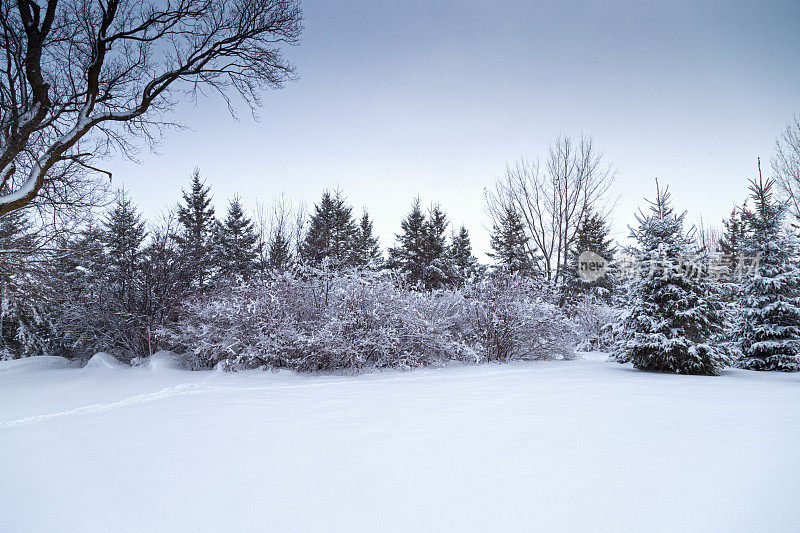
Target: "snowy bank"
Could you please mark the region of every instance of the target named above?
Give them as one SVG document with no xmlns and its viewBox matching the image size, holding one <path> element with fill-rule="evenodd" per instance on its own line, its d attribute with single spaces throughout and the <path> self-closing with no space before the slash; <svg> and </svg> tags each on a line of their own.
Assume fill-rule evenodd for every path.
<svg viewBox="0 0 800 533">
<path fill-rule="evenodd" d="M 0 372 L 6 374 L 37 371 L 47 369 L 61 369 L 70 367 L 72 364 L 67 358 L 56 356 L 38 356 L 4 361 L 0 361 Z"/>
<path fill-rule="evenodd" d="M 103 352 L 99 352 L 89 359 L 84 368 L 91 369 L 110 370 L 119 369 L 127 367 L 111 355 Z"/>
</svg>

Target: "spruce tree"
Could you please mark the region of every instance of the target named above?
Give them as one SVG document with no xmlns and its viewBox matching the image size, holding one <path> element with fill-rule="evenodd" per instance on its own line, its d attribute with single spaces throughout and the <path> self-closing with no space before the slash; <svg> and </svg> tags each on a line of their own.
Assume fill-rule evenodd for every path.
<svg viewBox="0 0 800 533">
<path fill-rule="evenodd" d="M 315 205 L 314 213 L 310 217 L 309 227 L 302 246 L 302 255 L 304 260 L 311 265 L 317 266 L 327 259 L 333 268 L 346 268 L 355 265 L 355 239 L 357 232 L 357 228 L 352 216 L 352 208 L 348 206 L 341 192 L 337 189 L 333 194 L 329 190 L 324 191 L 321 201 Z"/>
<path fill-rule="evenodd" d="M 50 268 L 49 257 L 40 251 L 41 241 L 37 234 L 37 228 L 31 222 L 25 211 L 17 210 L 0 217 L 0 360 L 35 354 L 48 353 L 54 329 L 49 319 L 49 311 L 52 305 L 52 283 L 56 272 Z M 49 350 L 50 355 L 56 354 Z"/>
<path fill-rule="evenodd" d="M 106 351 L 126 361 L 132 357 L 151 353 L 151 320 L 155 281 L 149 272 L 155 266 L 144 245 L 146 235 L 145 224 L 130 199 L 123 190 L 98 229 L 92 222 L 74 239 L 70 239 L 64 244 L 65 258 L 61 266 L 63 289 L 58 297 L 58 338 L 65 355 L 87 357 L 99 351 Z"/>
<path fill-rule="evenodd" d="M 277 272 L 283 272 L 288 269 L 292 261 L 291 250 L 291 244 L 289 238 L 282 232 L 274 232 L 270 237 L 267 247 L 267 268 L 272 271 Z"/>
<path fill-rule="evenodd" d="M 426 217 L 421 208 L 419 197 L 412 204 L 412 209 L 401 223 L 402 233 L 396 235 L 398 245 L 390 249 L 388 266 L 404 272 L 408 281 L 413 284 L 429 290 L 439 288 L 456 280 L 456 271 L 450 258 L 445 234 L 448 223 L 445 214 L 437 204 L 433 206 Z"/>
<path fill-rule="evenodd" d="M 131 201 L 123 191 L 118 195 L 116 204 L 111 210 L 104 224 L 103 239 L 106 251 L 106 264 L 105 271 L 117 301 L 127 310 L 133 312 L 140 301 L 141 292 L 141 271 L 143 256 L 143 243 L 146 235 L 145 224 Z"/>
<path fill-rule="evenodd" d="M 108 318 L 122 312 L 121 306 L 114 295 L 107 275 L 108 259 L 105 249 L 104 225 L 90 218 L 87 224 L 75 235 L 64 236 L 59 246 L 60 257 L 56 267 L 59 277 L 57 282 L 60 289 L 56 297 L 54 321 L 58 324 L 58 336 L 59 352 L 68 357 L 92 355 L 99 349 L 105 349 L 107 345 L 100 348 L 100 332 L 109 333 Z"/>
<path fill-rule="evenodd" d="M 449 249 L 449 256 L 456 271 L 460 283 L 467 281 L 477 273 L 478 268 L 477 259 L 473 256 L 471 242 L 468 230 L 462 225 L 457 232 L 453 232 L 451 236 L 451 243 Z"/>
<path fill-rule="evenodd" d="M 747 225 L 744 219 L 745 206 L 733 209 L 729 217 L 723 220 L 723 232 L 718 243 L 718 251 L 726 262 L 732 266 L 736 264 L 743 252 L 743 248 L 747 235 Z"/>
<path fill-rule="evenodd" d="M 640 268 L 637 277 L 630 282 L 628 318 L 624 325 L 624 334 L 620 339 L 616 351 L 617 361 L 632 363 L 638 370 L 687 374 L 717 375 L 726 363 L 724 354 L 713 341 L 722 323 L 721 307 L 716 297 L 714 279 L 705 268 L 706 258 L 696 256 L 697 246 L 692 236 L 684 232 L 683 226 L 685 214 L 676 215 L 672 207 L 669 191 L 659 189 L 648 214 L 641 212 L 637 215 L 638 228 L 631 228 L 631 236 L 637 244 L 627 249 Z"/>
<path fill-rule="evenodd" d="M 616 251 L 607 223 L 602 216 L 589 209 L 578 225 L 575 241 L 567 266 L 564 287 L 564 300 L 568 303 L 589 295 L 609 305 L 613 299 L 616 283 L 616 277 L 612 265 Z M 586 281 L 579 277 L 578 273 L 580 253 L 591 252 L 603 258 L 606 262 L 607 268 L 604 274 L 596 280 Z"/>
<path fill-rule="evenodd" d="M 524 226 L 518 213 L 512 206 L 506 206 L 500 218 L 500 224 L 493 227 L 490 243 L 494 253 L 486 254 L 511 273 L 529 273 L 532 269 L 532 262 L 527 249 L 528 238 L 525 232 Z"/>
<path fill-rule="evenodd" d="M 377 237 L 373 235 L 373 223 L 366 209 L 365 208 L 360 219 L 354 241 L 355 265 L 368 268 L 374 268 L 379 266 L 382 259 Z"/>
<path fill-rule="evenodd" d="M 98 302 L 104 298 L 105 281 L 107 266 L 107 258 L 104 246 L 104 235 L 103 228 L 92 217 L 75 237 L 66 239 L 61 245 L 62 253 L 58 267 L 70 292 L 87 302 Z"/>
<path fill-rule="evenodd" d="M 412 284 L 424 284 L 427 267 L 425 253 L 427 242 L 427 225 L 426 218 L 421 208 L 419 197 L 412 204 L 411 210 L 401 222 L 401 233 L 396 235 L 398 245 L 389 249 L 389 261 L 388 266 L 404 272 L 408 281 Z"/>
<path fill-rule="evenodd" d="M 754 205 L 753 211 L 748 210 L 743 215 L 748 231 L 743 247 L 744 255 L 750 258 L 758 258 L 756 272 L 744 279 L 740 344 L 742 353 L 740 363 L 743 368 L 755 370 L 769 370 L 792 371 L 800 369 L 800 268 L 798 264 L 798 241 L 785 226 L 786 205 L 773 199 L 774 180 L 769 179 L 765 181 L 759 177 L 758 181 L 752 179 L 749 187 Z"/>
<path fill-rule="evenodd" d="M 248 279 L 255 273 L 258 256 L 257 244 L 258 240 L 253 221 L 245 214 L 238 197 L 234 197 L 228 208 L 225 220 L 217 225 L 215 232 L 215 264 L 219 269 L 219 275 L 223 279 Z"/>
<path fill-rule="evenodd" d="M 747 238 L 747 224 L 744 218 L 746 208 L 744 204 L 740 207 L 734 207 L 729 217 L 723 220 L 723 231 L 717 244 L 718 261 L 719 267 L 724 270 L 721 274 L 721 298 L 725 311 L 725 328 L 721 338 L 727 349 L 734 351 L 740 349 L 739 336 L 743 326 L 741 321 L 742 317 L 742 269 L 744 265 L 744 245 Z"/>
<path fill-rule="evenodd" d="M 174 238 L 174 233 L 171 219 L 166 219 L 161 227 L 155 228 L 144 250 L 143 278 L 145 287 L 145 307 L 150 329 L 156 329 L 174 316 L 182 297 L 186 294 L 187 289 L 182 272 L 180 251 Z"/>
<path fill-rule="evenodd" d="M 423 281 L 426 288 L 439 288 L 447 284 L 457 281 L 458 276 L 454 265 L 449 254 L 449 250 L 446 240 L 446 231 L 449 224 L 447 217 L 438 203 L 430 209 L 425 226 L 425 237 L 424 260 L 427 265 Z"/>
<path fill-rule="evenodd" d="M 213 231 L 215 227 L 215 212 L 211 202 L 210 188 L 205 186 L 200 177 L 199 170 L 195 169 L 192 175 L 190 191 L 183 191 L 183 204 L 178 205 L 178 219 L 183 229 L 175 237 L 178 244 L 182 259 L 182 269 L 188 285 L 199 288 L 204 288 L 208 283 L 212 269 L 213 255 Z"/>
</svg>

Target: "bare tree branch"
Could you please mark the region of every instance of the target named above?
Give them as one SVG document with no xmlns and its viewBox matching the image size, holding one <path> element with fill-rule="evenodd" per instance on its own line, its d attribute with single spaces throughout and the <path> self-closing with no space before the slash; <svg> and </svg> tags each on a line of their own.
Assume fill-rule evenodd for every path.
<svg viewBox="0 0 800 533">
<path fill-rule="evenodd" d="M 567 259 L 576 239 L 579 222 L 589 210 L 603 211 L 604 207 L 599 205 L 614 180 L 616 173 L 613 167 L 603 165 L 601 153 L 596 150 L 591 137 L 582 135 L 577 141 L 565 136 L 559 136 L 552 142 L 542 169 L 538 161 L 531 162 L 521 159 L 513 165 L 507 166 L 505 174 L 485 194 L 485 209 L 493 220 L 498 223 L 507 209 L 513 209 L 524 223 L 529 240 L 528 253 L 533 264 L 548 280 L 556 282 L 561 279 Z"/>
<path fill-rule="evenodd" d="M 294 69 L 282 56 L 282 46 L 297 44 L 303 26 L 299 0 L 47 0 L 45 4 L 32 0 L 0 2 L 0 38 L 4 44 L 0 70 L 0 178 L 4 193 L 0 195 L 0 216 L 46 198 L 46 191 L 66 176 L 53 171 L 63 164 L 74 164 L 90 174 L 108 174 L 91 161 L 105 157 L 115 150 L 129 155 L 133 138 L 145 139 L 151 144 L 160 137 L 161 128 L 171 123 L 164 118 L 182 93 L 193 97 L 205 87 L 221 93 L 230 107 L 231 91 L 244 99 L 253 111 L 260 103 L 261 90 L 280 87 L 294 76 Z"/>
<path fill-rule="evenodd" d="M 780 188 L 788 200 L 790 209 L 796 220 L 800 223 L 800 117 L 795 116 L 777 140 L 774 154 L 771 160 L 773 174 Z"/>
</svg>

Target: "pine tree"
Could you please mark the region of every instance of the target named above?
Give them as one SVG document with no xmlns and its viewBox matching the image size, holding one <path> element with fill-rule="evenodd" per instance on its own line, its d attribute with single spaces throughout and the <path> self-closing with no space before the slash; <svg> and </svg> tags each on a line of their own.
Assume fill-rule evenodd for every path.
<svg viewBox="0 0 800 533">
<path fill-rule="evenodd" d="M 70 358 L 88 354 L 92 355 L 98 350 L 84 350 L 85 333 L 94 327 L 105 314 L 104 309 L 112 305 L 118 307 L 107 278 L 107 257 L 105 252 L 103 224 L 90 217 L 86 224 L 75 233 L 60 236 L 57 243 L 58 255 L 55 261 L 55 275 L 53 281 L 56 291 L 53 299 L 52 320 L 56 325 L 57 333 L 54 337 L 53 353 Z"/>
<path fill-rule="evenodd" d="M 133 311 L 139 301 L 141 287 L 140 278 L 143 256 L 142 246 L 146 235 L 145 224 L 131 201 L 123 191 L 118 195 L 116 204 L 111 210 L 104 224 L 103 239 L 106 251 L 106 274 L 113 289 L 113 293 L 118 301 L 125 309 Z"/>
<path fill-rule="evenodd" d="M 60 245 L 62 253 L 57 267 L 67 285 L 68 289 L 75 296 L 87 302 L 97 302 L 105 297 L 104 293 L 107 265 L 104 243 L 104 234 L 103 229 L 92 217 L 74 238 L 65 238 Z"/>
<path fill-rule="evenodd" d="M 564 300 L 568 303 L 589 295 L 607 304 L 611 303 L 615 291 L 616 279 L 612 264 L 616 251 L 607 223 L 602 216 L 589 209 L 578 225 L 574 246 L 567 265 L 564 287 Z M 578 273 L 580 253 L 591 252 L 603 258 L 606 262 L 607 268 L 602 277 L 592 281 L 585 281 L 579 277 Z"/>
<path fill-rule="evenodd" d="M 468 280 L 476 274 L 478 270 L 477 259 L 473 256 L 471 242 L 468 230 L 462 225 L 457 233 L 453 232 L 451 236 L 451 244 L 449 250 L 449 256 L 456 270 L 460 283 Z"/>
<path fill-rule="evenodd" d="M 163 225 L 153 231 L 150 240 L 144 250 L 143 282 L 145 287 L 145 313 L 149 322 L 149 327 L 151 331 L 163 325 L 174 316 L 182 297 L 186 294 L 187 290 L 181 267 L 181 254 L 174 237 L 173 221 L 171 217 L 165 220 Z"/>
<path fill-rule="evenodd" d="M 102 270 L 104 275 L 99 289 L 103 298 L 95 302 L 97 307 L 86 305 L 86 301 L 79 299 L 70 306 L 69 314 L 71 318 L 71 346 L 77 349 L 79 355 L 90 355 L 85 351 L 106 351 L 124 359 L 150 353 L 147 311 L 147 290 L 144 272 L 145 266 L 144 243 L 146 235 L 145 225 L 132 202 L 123 191 L 118 195 L 116 204 L 112 208 L 103 224 L 102 235 L 104 250 Z"/>
<path fill-rule="evenodd" d="M 449 256 L 445 233 L 448 223 L 445 214 L 437 204 L 433 206 L 426 217 L 421 208 L 419 197 L 412 204 L 412 209 L 401 223 L 402 233 L 396 235 L 398 245 L 390 249 L 388 266 L 404 272 L 408 281 L 425 289 L 434 289 L 454 281 L 456 277 L 455 269 Z"/>
<path fill-rule="evenodd" d="M 676 215 L 672 207 L 669 191 L 658 189 L 656 199 L 651 205 L 649 215 L 641 212 L 637 215 L 638 227 L 631 229 L 631 236 L 638 244 L 627 250 L 642 268 L 638 276 L 630 282 L 630 296 L 628 316 L 616 355 L 619 362 L 630 362 L 639 370 L 688 374 L 717 375 L 726 362 L 723 352 L 712 342 L 722 323 L 721 307 L 715 296 L 714 279 L 705 268 L 705 258 L 696 256 L 697 247 L 691 234 L 686 234 L 683 229 L 685 214 Z"/>
<path fill-rule="evenodd" d="M 87 357 L 101 351 L 112 353 L 116 357 L 127 360 L 133 357 L 152 353 L 151 335 L 154 313 L 154 294 L 161 289 L 151 273 L 162 266 L 155 264 L 156 257 L 150 255 L 144 245 L 147 234 L 144 221 L 124 191 L 118 194 L 116 201 L 99 227 L 91 221 L 75 238 L 65 237 L 61 245 L 62 253 L 58 266 L 60 290 L 55 300 L 57 312 L 53 319 L 58 327 L 58 350 L 69 357 Z M 178 270 L 165 265 L 166 270 L 172 275 Z"/>
<path fill-rule="evenodd" d="M 40 243 L 36 229 L 24 211 L 14 211 L 0 218 L 0 360 L 43 353 L 55 354 L 50 348 L 50 340 L 54 329 L 48 318 L 48 312 L 52 304 L 51 283 L 55 273 L 50 269 L 48 258 L 38 250 Z"/>
<path fill-rule="evenodd" d="M 211 202 L 210 188 L 205 186 L 200 177 L 199 170 L 195 169 L 192 175 L 191 187 L 189 192 L 183 191 L 183 204 L 178 206 L 178 220 L 182 227 L 182 231 L 175 236 L 182 258 L 182 269 L 188 285 L 202 289 L 206 286 L 210 278 L 213 259 L 213 249 L 212 234 L 215 227 L 215 212 Z"/>
<path fill-rule="evenodd" d="M 355 262 L 356 266 L 371 268 L 375 268 L 379 266 L 382 259 L 377 237 L 373 235 L 373 223 L 366 209 L 364 209 L 356 232 L 354 249 L 355 253 Z"/>
<path fill-rule="evenodd" d="M 427 236 L 427 227 L 426 218 L 421 208 L 419 197 L 412 204 L 411 210 L 401 222 L 401 233 L 396 235 L 398 246 L 389 249 L 389 261 L 388 266 L 404 272 L 409 282 L 413 284 L 423 284 L 427 267 L 425 255 Z"/>
<path fill-rule="evenodd" d="M 107 318 L 122 309 L 113 292 L 113 288 L 108 278 L 108 258 L 105 248 L 105 234 L 103 224 L 99 224 L 91 217 L 85 226 L 75 235 L 64 236 L 59 245 L 59 256 L 56 268 L 58 275 L 57 285 L 59 289 L 54 309 L 54 320 L 58 325 L 58 343 L 62 354 L 68 357 L 92 355 L 96 352 L 100 335 L 106 328 Z"/>
<path fill-rule="evenodd" d="M 723 231 L 717 244 L 719 266 L 724 269 L 721 281 L 721 298 L 725 311 L 725 327 L 721 338 L 727 349 L 735 351 L 739 348 L 739 337 L 742 327 L 742 298 L 743 300 L 741 270 L 744 265 L 744 245 L 747 238 L 747 226 L 744 216 L 746 209 L 744 204 L 740 207 L 735 207 L 728 218 L 723 220 Z"/>
<path fill-rule="evenodd" d="M 302 256 L 307 263 L 317 266 L 327 259 L 333 268 L 345 268 L 355 265 L 355 255 L 354 251 L 357 229 L 352 216 L 352 208 L 347 205 L 341 191 L 337 190 L 332 194 L 327 189 L 323 194 L 321 201 L 315 205 L 315 213 L 311 215 L 309 227 L 302 246 Z"/>
<path fill-rule="evenodd" d="M 449 224 L 446 215 L 439 205 L 437 203 L 430 209 L 425 227 L 425 237 L 424 260 L 427 264 L 423 281 L 424 286 L 429 289 L 438 288 L 450 283 L 456 282 L 458 277 L 455 267 L 451 259 L 446 241 L 446 231 Z"/>
<path fill-rule="evenodd" d="M 718 252 L 723 255 L 724 259 L 734 265 L 742 254 L 744 243 L 747 237 L 746 227 L 746 222 L 744 219 L 745 206 L 733 209 L 729 217 L 723 221 L 723 232 L 718 244 Z"/>
<path fill-rule="evenodd" d="M 247 280 L 255 273 L 258 256 L 258 251 L 257 247 L 258 239 L 253 222 L 245 213 L 237 196 L 229 204 L 225 220 L 217 225 L 215 232 L 215 263 L 219 269 L 219 275 L 225 279 L 235 278 Z"/>
<path fill-rule="evenodd" d="M 495 225 L 492 232 L 490 243 L 494 253 L 486 254 L 512 273 L 529 273 L 532 269 L 532 263 L 527 250 L 528 237 L 525 233 L 524 226 L 517 211 L 512 206 L 507 206 L 500 218 L 500 226 Z"/>
<path fill-rule="evenodd" d="M 774 181 L 770 179 L 764 181 L 760 176 L 758 181 L 752 180 L 749 186 L 755 209 L 746 211 L 743 216 L 749 232 L 742 249 L 748 258 L 758 258 L 757 270 L 754 275 L 746 277 L 743 284 L 744 299 L 740 340 L 742 355 L 741 366 L 748 369 L 792 371 L 800 369 L 800 267 L 798 263 L 798 241 L 785 226 L 786 205 L 773 200 Z"/>
<path fill-rule="evenodd" d="M 23 211 L 14 211 L 0 218 L 0 282 L 6 284 L 13 283 L 15 279 L 25 277 L 14 274 L 26 270 L 26 261 L 35 259 L 34 255 L 36 251 L 36 239 L 31 222 Z"/>
<path fill-rule="evenodd" d="M 267 268 L 272 271 L 278 272 L 282 272 L 289 268 L 292 260 L 291 251 L 291 244 L 289 238 L 281 232 L 275 232 L 270 237 L 267 247 Z"/>
</svg>

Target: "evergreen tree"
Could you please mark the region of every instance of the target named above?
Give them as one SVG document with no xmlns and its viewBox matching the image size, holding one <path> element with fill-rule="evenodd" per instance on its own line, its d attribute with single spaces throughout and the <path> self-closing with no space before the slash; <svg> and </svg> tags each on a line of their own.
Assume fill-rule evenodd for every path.
<svg viewBox="0 0 800 533">
<path fill-rule="evenodd" d="M 178 206 L 178 220 L 183 229 L 175 236 L 182 258 L 182 269 L 188 285 L 202 289 L 206 286 L 210 278 L 213 259 L 213 231 L 215 227 L 215 212 L 211 202 L 210 188 L 205 186 L 200 177 L 199 170 L 195 169 L 192 175 L 190 191 L 183 191 L 183 204 Z"/>
<path fill-rule="evenodd" d="M 427 266 L 422 284 L 427 288 L 439 288 L 449 283 L 457 281 L 458 276 L 454 265 L 449 254 L 449 249 L 446 242 L 446 231 L 449 223 L 445 214 L 439 205 L 435 204 L 430 210 L 425 226 L 425 246 L 423 252 L 424 261 Z"/>
<path fill-rule="evenodd" d="M 321 201 L 315 205 L 314 213 L 310 218 L 309 227 L 302 246 L 302 255 L 304 260 L 313 265 L 320 265 L 326 258 L 334 268 L 346 268 L 354 265 L 356 260 L 354 251 L 357 228 L 352 216 L 352 208 L 346 204 L 345 198 L 338 189 L 332 194 L 327 189 L 323 194 Z"/>
<path fill-rule="evenodd" d="M 729 217 L 723 221 L 723 232 L 718 244 L 718 251 L 723 257 L 727 264 L 734 266 L 743 253 L 743 248 L 747 235 L 747 225 L 744 219 L 745 207 L 743 207 L 733 209 Z"/>
<path fill-rule="evenodd" d="M 144 303 L 145 313 L 148 319 L 148 326 L 151 331 L 163 325 L 174 316 L 182 297 L 186 294 L 187 288 L 182 274 L 181 259 L 180 251 L 175 240 L 172 224 L 172 217 L 165 220 L 163 225 L 153 231 L 150 241 L 144 249 L 144 258 L 143 277 L 145 289 L 145 299 Z"/>
<path fill-rule="evenodd" d="M 603 217 L 589 209 L 578 225 L 574 247 L 567 265 L 564 287 L 564 300 L 568 303 L 589 295 L 607 304 L 611 304 L 614 294 L 616 279 L 612 264 L 616 251 L 609 229 Z M 578 276 L 579 258 L 583 252 L 592 252 L 600 256 L 606 261 L 607 269 L 603 276 L 593 281 L 585 281 Z"/>
<path fill-rule="evenodd" d="M 449 255 L 461 283 L 469 279 L 478 272 L 477 259 L 473 256 L 471 242 L 468 230 L 462 225 L 458 232 L 453 232 L 451 236 L 451 244 L 449 250 Z"/>
<path fill-rule="evenodd" d="M 147 315 L 147 290 L 144 272 L 146 265 L 143 244 L 146 236 L 145 225 L 131 201 L 123 191 L 118 196 L 103 225 L 102 236 L 104 251 L 101 268 L 104 275 L 99 290 L 101 300 L 96 301 L 97 306 L 86 305 L 87 301 L 80 299 L 73 301 L 67 313 L 70 318 L 70 346 L 76 349 L 79 355 L 88 355 L 97 351 L 106 351 L 124 359 L 150 353 L 150 333 Z"/>
<path fill-rule="evenodd" d="M 24 211 L 14 211 L 0 218 L 0 360 L 43 353 L 56 354 L 49 348 L 54 329 L 47 313 L 52 306 L 52 279 L 55 273 L 50 267 L 47 257 L 38 250 L 40 243 L 37 230 Z"/>
<path fill-rule="evenodd" d="M 620 340 L 616 355 L 619 362 L 631 362 L 638 370 L 691 374 L 717 375 L 724 366 L 726 357 L 713 342 L 722 322 L 721 307 L 715 296 L 714 280 L 704 267 L 706 258 L 696 256 L 697 247 L 691 235 L 683 231 L 685 213 L 677 216 L 672 208 L 669 191 L 658 189 L 656 199 L 651 205 L 649 214 L 641 213 L 637 214 L 638 228 L 631 228 L 631 236 L 638 244 L 627 250 L 642 268 L 638 277 L 630 282 L 630 296 L 628 318 L 624 326 L 625 334 Z"/>
<path fill-rule="evenodd" d="M 291 244 L 289 238 L 281 232 L 275 232 L 270 237 L 267 248 L 267 268 L 272 271 L 278 272 L 282 272 L 289 268 L 292 260 L 291 253 Z"/>
<path fill-rule="evenodd" d="M 456 276 L 453 264 L 449 257 L 445 234 L 448 223 L 445 214 L 438 205 L 432 207 L 427 217 L 422 211 L 419 198 L 413 202 L 411 211 L 401 223 L 402 233 L 396 235 L 398 245 L 389 250 L 389 267 L 403 271 L 409 282 L 427 289 L 434 289 L 455 280 Z"/>
<path fill-rule="evenodd" d="M 99 227 L 91 220 L 76 236 L 62 238 L 57 266 L 58 275 L 57 284 L 59 289 L 54 298 L 53 322 L 57 325 L 57 345 L 54 350 L 69 357 L 86 358 L 102 350 L 124 360 L 151 353 L 152 318 L 156 316 L 155 297 L 160 291 L 159 280 L 150 274 L 157 269 L 168 271 L 169 275 L 178 275 L 175 265 L 161 265 L 159 257 L 149 253 L 149 247 L 144 246 L 146 236 L 145 223 L 124 191 L 118 194 L 116 201 Z M 176 245 L 169 239 L 174 250 Z"/>
<path fill-rule="evenodd" d="M 103 241 L 106 251 L 106 273 L 114 295 L 119 303 L 126 309 L 132 311 L 139 301 L 141 288 L 140 278 L 143 256 L 142 246 L 146 235 L 145 225 L 132 202 L 123 191 L 118 195 L 116 204 L 111 210 L 104 224 Z"/>
<path fill-rule="evenodd" d="M 37 238 L 33 227 L 27 215 L 23 211 L 17 210 L 0 217 L 0 283 L 7 286 L 14 285 L 25 280 L 25 275 L 36 262 Z"/>
<path fill-rule="evenodd" d="M 95 303 L 105 298 L 107 261 L 104 245 L 104 234 L 103 229 L 92 217 L 85 226 L 72 238 L 65 238 L 60 244 L 61 252 L 57 268 L 71 295 L 87 302 Z"/>
<path fill-rule="evenodd" d="M 725 311 L 725 326 L 722 338 L 724 344 L 728 350 L 737 350 L 739 346 L 739 337 L 742 327 L 742 301 L 743 297 L 741 271 L 744 265 L 744 245 L 747 238 L 747 225 L 744 219 L 745 205 L 735 207 L 728 218 L 723 220 L 723 231 L 717 245 L 717 251 L 719 258 L 719 265 L 723 270 L 721 284 L 722 289 L 721 298 Z"/>
<path fill-rule="evenodd" d="M 215 263 L 219 269 L 219 275 L 226 278 L 248 279 L 255 273 L 258 256 L 257 246 L 258 238 L 252 221 L 245 213 L 237 196 L 230 202 L 225 220 L 217 225 L 215 232 Z"/>
<path fill-rule="evenodd" d="M 419 197 L 412 204 L 411 210 L 401 222 L 401 233 L 396 235 L 398 246 L 389 249 L 389 261 L 388 266 L 404 272 L 409 282 L 413 284 L 423 284 L 427 267 L 425 256 L 425 252 L 427 241 L 427 227 L 426 218 L 421 209 Z"/>
<path fill-rule="evenodd" d="M 355 265 L 362 267 L 374 268 L 380 265 L 382 258 L 381 256 L 377 237 L 373 235 L 373 223 L 366 209 L 364 209 L 356 232 L 354 249 L 355 253 Z"/>
<path fill-rule="evenodd" d="M 744 299 L 740 342 L 742 354 L 741 367 L 754 370 L 772 370 L 791 371 L 800 369 L 800 268 L 798 264 L 798 243 L 796 237 L 788 231 L 784 224 L 786 205 L 773 200 L 774 180 L 763 181 L 760 177 L 758 181 L 752 180 L 749 187 L 755 208 L 742 215 L 749 231 L 743 246 L 744 255 L 758 259 L 757 273 L 744 279 L 743 287 Z"/>
<path fill-rule="evenodd" d="M 512 273 L 529 273 L 532 269 L 532 263 L 527 250 L 528 237 L 525 233 L 524 226 L 517 211 L 512 206 L 507 206 L 500 218 L 500 225 L 493 228 L 490 243 L 494 253 L 486 254 Z"/>
<path fill-rule="evenodd" d="M 55 269 L 57 276 L 55 283 L 58 289 L 54 298 L 53 318 L 58 330 L 55 352 L 70 358 L 77 356 L 91 355 L 100 350 L 95 350 L 101 329 L 94 327 L 103 324 L 107 309 L 112 307 L 118 311 L 117 301 L 112 293 L 107 274 L 107 259 L 104 242 L 105 238 L 103 225 L 90 218 L 85 226 L 75 235 L 64 235 L 59 240 L 58 246 L 59 252 Z"/>
</svg>

